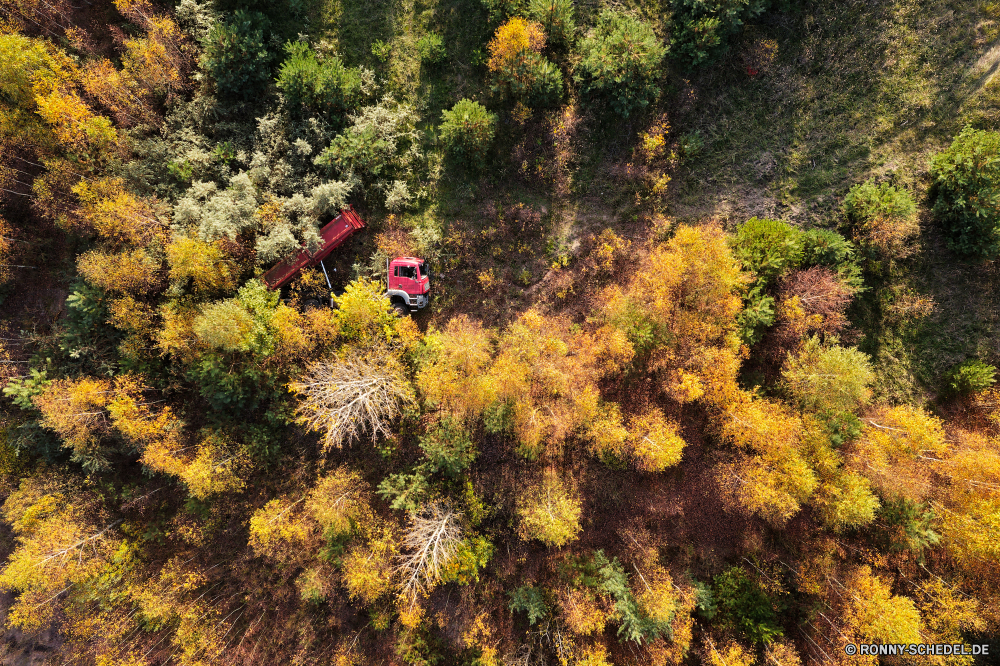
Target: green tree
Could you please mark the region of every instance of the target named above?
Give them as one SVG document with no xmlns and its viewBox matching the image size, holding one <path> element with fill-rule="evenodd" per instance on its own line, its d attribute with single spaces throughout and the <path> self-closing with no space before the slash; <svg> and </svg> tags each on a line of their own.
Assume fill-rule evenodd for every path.
<svg viewBox="0 0 1000 666">
<path fill-rule="evenodd" d="M 935 200 L 933 210 L 936 217 L 943 225 L 949 236 L 949 244 L 956 252 L 983 259 L 993 259 L 1000 255 L 1000 132 L 983 131 L 966 127 L 954 140 L 950 147 L 932 157 L 931 170 Z"/>
<path fill-rule="evenodd" d="M 468 432 L 457 421 L 450 419 L 444 419 L 433 429 L 420 439 L 420 445 L 435 471 L 440 472 L 448 476 L 456 476 L 462 473 L 474 460 L 477 453 L 474 444 L 470 438 Z"/>
<path fill-rule="evenodd" d="M 355 107 L 361 99 L 363 84 L 360 69 L 346 67 L 336 54 L 320 59 L 307 43 L 297 41 L 286 43 L 286 57 L 280 67 L 277 84 L 292 109 L 297 110 L 306 107 L 314 111 L 321 111 L 339 117 L 348 110 Z"/>
<path fill-rule="evenodd" d="M 227 19 L 216 24 L 209 33 L 204 45 L 204 52 L 201 65 L 210 73 L 222 95 L 247 99 L 257 97 L 270 79 L 270 63 L 271 57 L 266 48 L 264 35 L 269 23 L 262 13 L 239 9 Z"/>
<path fill-rule="evenodd" d="M 496 129 L 497 116 L 491 113 L 479 103 L 468 99 L 462 99 L 449 110 L 443 111 L 440 129 L 440 136 L 450 152 L 473 166 L 480 167 L 484 164 L 486 154 L 493 140 Z"/>
<path fill-rule="evenodd" d="M 946 375 L 946 392 L 952 395 L 966 395 L 985 390 L 994 384 L 997 370 L 994 366 L 985 363 L 978 359 L 968 359 L 952 368 Z"/>
<path fill-rule="evenodd" d="M 737 630 L 755 643 L 770 643 L 784 634 L 778 622 L 778 615 L 775 603 L 765 592 L 757 581 L 753 580 L 742 567 L 731 567 L 713 579 L 714 596 L 718 609 L 718 621 L 724 626 Z"/>
<path fill-rule="evenodd" d="M 624 117 L 644 109 L 658 97 L 660 90 L 656 83 L 661 63 L 668 49 L 655 35 L 650 24 L 620 11 L 605 10 L 600 16 L 595 27 L 583 41 L 580 47 L 582 58 L 576 69 L 575 77 L 585 95 L 609 99 L 613 111 Z"/>
<path fill-rule="evenodd" d="M 540 23 L 551 41 L 564 45 L 570 45 L 576 29 L 574 18 L 575 11 L 573 0 L 531 0 L 528 11 L 532 19 Z"/>
</svg>

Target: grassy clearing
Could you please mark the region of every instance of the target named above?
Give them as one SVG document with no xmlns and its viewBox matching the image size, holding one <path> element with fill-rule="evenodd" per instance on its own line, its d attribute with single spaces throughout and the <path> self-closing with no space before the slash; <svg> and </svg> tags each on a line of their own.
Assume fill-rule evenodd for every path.
<svg viewBox="0 0 1000 666">
<path fill-rule="evenodd" d="M 965 124 L 988 129 L 1000 128 L 1000 3 L 947 0 L 898 0 L 882 3 L 861 2 L 811 3 L 789 15 L 773 17 L 748 29 L 744 39 L 770 38 L 779 41 L 779 55 L 771 69 L 753 79 L 744 71 L 738 46 L 724 62 L 692 79 L 696 101 L 678 109 L 678 131 L 702 137 L 704 152 L 686 163 L 675 180 L 674 214 L 683 219 L 723 218 L 735 224 L 755 215 L 779 217 L 801 225 L 837 227 L 843 223 L 840 207 L 849 187 L 872 176 L 910 189 L 927 205 L 929 156 L 946 146 Z M 892 401 L 919 401 L 933 395 L 945 370 L 971 356 L 1000 363 L 1000 330 L 997 306 L 998 283 L 993 266 L 969 265 L 949 252 L 930 215 L 923 215 L 919 252 L 903 263 L 873 271 L 868 278 L 870 289 L 856 306 L 854 319 L 864 335 L 859 345 L 874 358 L 879 375 L 877 396 Z M 934 304 L 922 317 L 915 303 Z"/>
<path fill-rule="evenodd" d="M 994 4 L 940 0 L 898 0 L 884 3 L 861 2 L 811 3 L 792 14 L 775 16 L 747 31 L 745 41 L 766 37 L 779 42 L 779 57 L 769 70 L 755 78 L 748 76 L 740 61 L 740 47 L 734 48 L 727 60 L 692 80 L 698 99 L 679 119 L 686 131 L 700 134 L 706 143 L 704 153 L 685 172 L 676 210 L 682 214 L 723 213 L 738 218 L 775 211 L 794 222 L 831 225 L 839 221 L 839 203 L 849 186 L 872 175 L 890 178 L 908 187 L 917 187 L 927 167 L 929 155 L 944 146 L 967 121 L 983 121 L 993 113 L 978 99 L 983 80 L 983 63 L 976 67 L 989 39 L 994 38 L 997 9 Z"/>
</svg>

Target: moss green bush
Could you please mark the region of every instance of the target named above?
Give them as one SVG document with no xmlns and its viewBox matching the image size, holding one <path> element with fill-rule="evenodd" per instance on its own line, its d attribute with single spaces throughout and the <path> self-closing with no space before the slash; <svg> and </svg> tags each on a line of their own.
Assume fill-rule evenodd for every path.
<svg viewBox="0 0 1000 666">
<path fill-rule="evenodd" d="M 450 153 L 474 166 L 482 166 L 495 134 L 497 117 L 477 102 L 466 99 L 462 99 L 449 110 L 445 110 L 442 115 L 442 123 L 440 127 L 440 136 Z"/>
<path fill-rule="evenodd" d="M 280 67 L 277 84 L 292 109 L 298 110 L 305 106 L 312 110 L 339 115 L 357 105 L 362 95 L 362 78 L 359 69 L 346 67 L 337 55 L 328 56 L 320 60 L 315 52 L 308 44 L 301 42 L 289 42 L 286 46 L 286 58 Z"/>
<path fill-rule="evenodd" d="M 876 184 L 873 178 L 852 187 L 845 199 L 843 209 L 856 239 L 866 249 L 891 257 L 901 256 L 905 253 L 907 241 L 919 232 L 916 203 L 909 192 L 886 183 Z"/>
<path fill-rule="evenodd" d="M 1000 132 L 981 131 L 966 127 L 949 147 L 932 158 L 931 172 L 935 197 L 934 210 L 935 217 L 945 228 L 952 249 L 962 254 L 981 259 L 993 259 L 1000 256 Z"/>
</svg>

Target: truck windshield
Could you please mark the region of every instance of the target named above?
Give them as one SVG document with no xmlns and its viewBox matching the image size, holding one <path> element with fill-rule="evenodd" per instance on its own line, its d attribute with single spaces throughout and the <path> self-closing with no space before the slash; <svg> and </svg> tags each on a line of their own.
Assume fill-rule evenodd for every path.
<svg viewBox="0 0 1000 666">
<path fill-rule="evenodd" d="M 430 275 L 429 262 L 424 261 L 420 265 L 420 273 L 421 277 L 429 277 Z"/>
</svg>

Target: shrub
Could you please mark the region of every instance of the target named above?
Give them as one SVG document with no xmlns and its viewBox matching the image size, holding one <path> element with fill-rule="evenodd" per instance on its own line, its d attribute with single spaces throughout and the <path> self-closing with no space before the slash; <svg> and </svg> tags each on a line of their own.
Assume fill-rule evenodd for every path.
<svg viewBox="0 0 1000 666">
<path fill-rule="evenodd" d="M 421 62 L 430 65 L 441 62 L 445 58 L 447 53 L 441 36 L 436 34 L 428 34 L 421 37 L 417 42 L 417 46 Z"/>
<path fill-rule="evenodd" d="M 888 183 L 876 184 L 872 178 L 865 182 L 852 187 L 844 201 L 844 212 L 853 230 L 854 236 L 863 247 L 870 248 L 890 257 L 896 257 L 904 255 L 906 242 L 918 233 L 919 229 L 916 218 L 917 208 L 911 194 L 905 190 L 894 187 Z"/>
<path fill-rule="evenodd" d="M 529 7 L 529 14 L 533 19 L 541 24 L 550 40 L 563 45 L 568 45 L 572 39 L 575 29 L 573 0 L 531 0 Z"/>
<path fill-rule="evenodd" d="M 362 79 L 360 70 L 346 67 L 337 55 L 332 55 L 320 60 L 308 44 L 301 42 L 289 42 L 285 47 L 287 55 L 279 70 L 277 85 L 293 109 L 298 109 L 304 106 L 316 111 L 322 111 L 339 115 L 357 104 L 362 94 Z"/>
<path fill-rule="evenodd" d="M 995 381 L 996 368 L 977 359 L 969 359 L 955 366 L 946 375 L 946 393 L 957 396 L 972 394 L 986 389 L 993 385 Z"/>
<path fill-rule="evenodd" d="M 557 102 L 562 93 L 563 86 L 562 73 L 541 54 L 546 39 L 540 24 L 515 17 L 498 27 L 489 45 L 490 58 L 487 66 L 495 76 L 499 87 L 513 97 L 531 106 L 545 106 Z"/>
<path fill-rule="evenodd" d="M 474 166 L 482 166 L 487 152 L 495 134 L 497 118 L 495 114 L 489 113 L 485 107 L 474 101 L 462 99 L 450 109 L 443 111 L 440 129 L 441 137 L 450 152 Z"/>
<path fill-rule="evenodd" d="M 673 33 L 674 54 L 690 68 L 714 60 L 729 48 L 728 39 L 738 32 L 745 21 L 762 13 L 771 4 L 769 0 L 674 0 Z"/>
<path fill-rule="evenodd" d="M 415 181 L 418 174 L 416 169 L 423 157 L 420 145 L 421 133 L 415 128 L 419 117 L 412 106 L 395 102 L 392 98 L 386 97 L 378 104 L 364 107 L 355 115 L 350 116 L 351 125 L 334 139 L 315 160 L 315 164 L 325 166 L 349 183 L 357 177 L 370 200 L 377 191 L 383 196 L 386 208 L 392 209 L 408 204 L 412 197 L 407 186 Z"/>
<path fill-rule="evenodd" d="M 606 9 L 599 17 L 597 24 L 581 45 L 582 60 L 577 67 L 575 78 L 581 85 L 581 91 L 589 96 L 609 98 L 613 111 L 625 117 L 648 106 L 659 94 L 659 88 L 656 84 L 658 69 L 668 49 L 655 35 L 650 25 L 627 14 Z"/>
<path fill-rule="evenodd" d="M 802 232 L 782 221 L 755 217 L 749 220 L 738 228 L 733 241 L 733 254 L 743 265 L 745 269 L 756 274 L 758 281 L 768 284 L 775 282 L 778 278 L 800 265 L 803 258 Z"/>
<path fill-rule="evenodd" d="M 963 254 L 984 259 L 993 259 L 1000 255 L 1000 133 L 976 130 L 966 127 L 953 142 L 951 146 L 932 158 L 931 172 L 936 200 L 933 208 L 936 218 L 942 223 L 950 237 L 949 242 L 952 249 Z"/>
<path fill-rule="evenodd" d="M 213 26 L 206 40 L 202 62 L 202 66 L 210 73 L 221 95 L 250 99 L 258 95 L 270 78 L 270 55 L 264 45 L 264 31 L 267 27 L 267 20 L 261 13 L 237 10 L 230 18 Z"/>
</svg>

